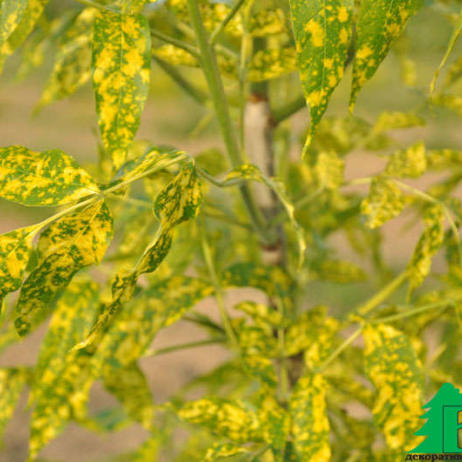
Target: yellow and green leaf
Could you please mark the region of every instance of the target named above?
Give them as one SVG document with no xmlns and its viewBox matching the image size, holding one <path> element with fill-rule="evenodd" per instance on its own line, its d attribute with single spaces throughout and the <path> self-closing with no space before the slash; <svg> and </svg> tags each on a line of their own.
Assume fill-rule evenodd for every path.
<svg viewBox="0 0 462 462">
<path fill-rule="evenodd" d="M 371 79 L 388 53 L 391 47 L 404 30 L 409 19 L 418 9 L 421 4 L 421 0 L 405 0 L 397 2 L 386 0 L 362 0 L 356 29 L 355 54 L 353 66 L 353 79 L 350 103 L 350 109 L 352 110 L 360 90 L 367 81 Z"/>
<path fill-rule="evenodd" d="M 364 350 L 366 374 L 375 387 L 376 391 L 375 403 L 372 410 L 376 426 L 383 432 L 388 447 L 391 451 L 395 451 L 399 454 L 416 446 L 416 440 L 414 433 L 420 426 L 419 418 L 422 413 L 422 394 L 424 379 L 421 365 L 409 339 L 402 333 L 393 327 L 382 324 L 366 325 L 363 332 L 365 345 Z"/>
<path fill-rule="evenodd" d="M 19 289 L 23 281 L 25 271 L 29 261 L 30 252 L 32 249 L 32 241 L 34 234 L 35 227 L 28 227 L 9 232 L 0 236 L 0 312 L 1 310 L 1 304 L 6 294 L 13 292 Z"/>
<path fill-rule="evenodd" d="M 297 0 L 290 0 L 291 10 L 298 57 L 300 75 L 307 102 L 310 106 L 311 120 L 311 127 L 306 146 L 308 146 L 325 111 L 332 93 L 342 79 L 350 41 L 351 32 L 352 2 L 348 0 L 317 0 L 313 1 Z"/>
<path fill-rule="evenodd" d="M 104 148 L 112 158 L 115 168 L 117 169 L 127 160 L 127 151 L 133 140 L 140 124 L 140 119 L 148 93 L 150 77 L 151 41 L 149 25 L 146 18 L 140 15 L 124 15 L 100 10 L 95 22 L 93 40 L 93 81 L 96 97 L 96 105 L 99 118 L 99 124 Z"/>
<path fill-rule="evenodd" d="M 302 462 L 328 462 L 331 456 L 330 441 L 329 442 L 330 425 L 327 417 L 326 400 L 326 396 L 327 384 L 321 375 L 317 374 L 306 374 L 299 379 L 291 395 L 289 406 L 289 410 L 292 420 L 292 431 L 293 445 L 296 457 L 295 460 Z"/>
<path fill-rule="evenodd" d="M 88 173 L 79 166 L 74 159 L 62 151 L 58 149 L 41 152 L 35 152 L 21 146 L 0 147 L 0 197 L 27 206 L 52 206 L 68 204 L 77 201 L 86 196 L 100 192 L 98 186 Z"/>
<path fill-rule="evenodd" d="M 18 314 L 15 323 L 18 332 L 21 336 L 25 335 L 46 317 L 59 291 L 65 288 L 79 270 L 87 266 L 98 264 L 104 256 L 112 234 L 112 216 L 104 201 L 100 201 L 82 210 L 66 216 L 57 221 L 42 233 L 38 243 L 38 248 L 40 257 L 37 266 L 28 277 L 21 290 L 17 305 Z"/>
<path fill-rule="evenodd" d="M 404 150 L 400 150 L 394 153 L 390 158 L 385 170 L 386 174 L 394 177 L 403 178 L 418 178 L 426 171 L 427 167 L 426 149 L 423 142 L 419 142 Z"/>
<path fill-rule="evenodd" d="M 20 22 L 23 16 L 28 4 L 28 0 L 3 0 L 1 4 L 0 19 L 0 48 L 6 42 L 12 33 L 16 28 Z"/>
</svg>

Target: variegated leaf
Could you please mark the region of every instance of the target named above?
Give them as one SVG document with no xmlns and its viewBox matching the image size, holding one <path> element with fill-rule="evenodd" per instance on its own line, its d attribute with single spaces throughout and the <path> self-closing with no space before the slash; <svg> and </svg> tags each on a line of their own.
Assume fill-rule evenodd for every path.
<svg viewBox="0 0 462 462">
<path fill-rule="evenodd" d="M 296 51 L 292 48 L 271 48 L 273 49 L 260 50 L 255 53 L 250 62 L 247 77 L 250 82 L 258 82 L 277 78 L 297 70 L 297 60 Z"/>
<path fill-rule="evenodd" d="M 375 423 L 384 434 L 387 445 L 392 451 L 396 451 L 400 455 L 404 451 L 415 447 L 416 439 L 413 435 L 420 425 L 419 418 L 422 412 L 422 394 L 424 379 L 420 363 L 409 339 L 403 333 L 388 325 L 378 324 L 366 326 L 363 332 L 365 344 L 364 351 L 366 372 L 369 379 L 374 385 L 377 393 L 374 406 L 372 410 Z"/>
<path fill-rule="evenodd" d="M 352 2 L 348 0 L 316 0 L 312 1 L 298 0 L 290 0 L 298 56 L 300 75 L 307 102 L 310 106 L 311 120 L 310 133 L 307 142 L 308 146 L 325 111 L 332 93 L 342 79 L 349 45 L 351 32 Z"/>
<path fill-rule="evenodd" d="M 139 127 L 140 119 L 149 90 L 151 49 L 150 32 L 148 22 L 143 16 L 135 15 L 124 15 L 100 10 L 95 23 L 93 41 L 93 80 L 96 97 L 96 105 L 99 118 L 99 125 L 104 147 L 111 156 L 116 170 L 127 160 L 127 150 L 132 142 Z"/>
<path fill-rule="evenodd" d="M 396 152 L 391 156 L 384 172 L 388 175 L 400 178 L 418 178 L 426 171 L 427 165 L 426 151 L 425 146 L 421 141 L 408 148 Z"/>
<path fill-rule="evenodd" d="M 99 189 L 96 183 L 86 171 L 79 167 L 75 160 L 61 150 L 53 150 L 41 152 L 35 152 L 21 146 L 12 146 L 0 149 L 0 197 L 27 206 L 54 206 L 72 203 L 86 196 L 98 193 Z"/>
<path fill-rule="evenodd" d="M 232 458 L 236 456 L 240 456 L 248 454 L 251 454 L 250 450 L 244 447 L 230 443 L 216 443 L 214 446 L 208 449 L 202 462 L 211 462 L 224 461 L 229 458 Z"/>
<path fill-rule="evenodd" d="M 390 179 L 378 176 L 372 180 L 368 197 L 361 203 L 361 213 L 368 216 L 367 225 L 371 228 L 376 228 L 381 226 L 387 221 L 399 215 L 402 211 L 405 204 L 403 194 L 397 185 Z"/>
<path fill-rule="evenodd" d="M 37 266 L 25 282 L 22 288 L 17 305 L 18 314 L 15 324 L 19 334 L 23 336 L 40 323 L 49 312 L 51 305 L 61 290 L 67 286 L 77 271 L 87 266 L 99 263 L 105 254 L 110 239 L 112 235 L 112 215 L 103 201 L 99 202 L 73 214 L 65 216 L 53 224 L 41 235 L 38 245 L 40 258 Z"/>
<path fill-rule="evenodd" d="M 13 292 L 20 288 L 29 259 L 29 255 L 32 248 L 32 241 L 34 234 L 35 227 L 29 227 L 20 229 L 1 235 L 0 236 L 0 312 L 3 299 L 7 293 Z"/>
<path fill-rule="evenodd" d="M 26 8 L 21 15 L 21 19 L 9 36 L 7 41 L 3 43 L 0 49 L 0 69 L 2 68 L 6 59 L 18 49 L 33 30 L 45 7 L 49 0 L 28 0 Z M 11 0 L 10 4 L 19 3 L 15 0 Z"/>
<path fill-rule="evenodd" d="M 1 4 L 0 21 L 0 48 L 5 43 L 21 21 L 28 4 L 28 0 L 3 0 Z"/>
<path fill-rule="evenodd" d="M 379 133 L 390 130 L 408 128 L 422 126 L 426 124 L 425 119 L 413 113 L 393 112 L 382 112 L 378 118 L 373 128 L 374 133 Z"/>
<path fill-rule="evenodd" d="M 397 2 L 386 0 L 362 0 L 356 31 L 356 51 L 353 66 L 353 79 L 350 103 L 350 108 L 353 109 L 358 93 L 367 80 L 371 79 L 386 56 L 394 42 L 401 34 L 411 16 L 415 14 L 421 4 L 421 0 L 404 0 Z"/>
<path fill-rule="evenodd" d="M 261 441 L 260 424 L 258 417 L 254 412 L 246 408 L 242 402 L 238 401 L 234 401 L 218 398 L 205 398 L 195 401 L 191 401 L 183 405 L 177 412 L 178 417 L 186 422 L 204 427 L 210 430 L 217 435 L 238 443 L 247 443 L 253 441 L 257 442 Z"/>
<path fill-rule="evenodd" d="M 430 272 L 433 257 L 443 244 L 445 231 L 445 212 L 441 205 L 433 205 L 426 209 L 424 215 L 424 224 L 425 228 L 423 233 L 418 242 L 411 260 L 409 264 L 409 272 L 410 290 L 413 290 L 421 285 Z"/>
<path fill-rule="evenodd" d="M 37 109 L 69 96 L 74 93 L 90 79 L 91 69 L 91 47 L 90 38 L 88 34 L 88 29 L 92 27 L 98 10 L 91 8 L 86 8 L 80 13 L 62 39 L 60 44 L 60 48 L 55 59 L 54 67 L 46 85 L 42 93 Z"/>
<path fill-rule="evenodd" d="M 327 416 L 326 401 L 326 394 L 327 384 L 321 375 L 306 374 L 300 378 L 295 387 L 290 398 L 289 409 L 292 420 L 292 433 L 294 450 L 297 462 L 329 462 L 331 455 L 329 438 L 330 426 Z"/>
<path fill-rule="evenodd" d="M 0 369 L 0 438 L 2 438 L 6 426 L 12 416 L 21 392 L 28 378 L 28 371 L 25 369 L 10 368 L 12 369 Z"/>
</svg>

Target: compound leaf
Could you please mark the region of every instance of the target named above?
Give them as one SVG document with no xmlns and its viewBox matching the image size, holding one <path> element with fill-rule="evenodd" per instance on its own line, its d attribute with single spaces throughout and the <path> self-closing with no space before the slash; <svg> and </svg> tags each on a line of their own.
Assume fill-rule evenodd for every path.
<svg viewBox="0 0 462 462">
<path fill-rule="evenodd" d="M 112 216 L 104 201 L 100 201 L 95 204 L 62 218 L 50 226 L 40 237 L 38 247 L 40 258 L 37 266 L 25 282 L 22 288 L 17 305 L 18 314 L 15 324 L 19 334 L 23 337 L 40 322 L 48 314 L 50 306 L 60 291 L 67 286 L 77 271 L 85 267 L 99 263 L 103 257 L 107 248 L 109 240 L 112 235 Z"/>
<path fill-rule="evenodd" d="M 96 106 L 99 119 L 99 125 L 105 150 L 111 155 L 116 170 L 126 161 L 127 151 L 133 140 L 139 126 L 140 119 L 149 90 L 151 49 L 151 38 L 149 26 L 147 19 L 139 15 L 123 15 L 106 11 L 100 11 L 95 21 L 93 41 L 93 81 L 96 97 Z"/>
<path fill-rule="evenodd" d="M 41 152 L 35 152 L 21 146 L 0 147 L 0 197 L 27 206 L 52 206 L 68 204 L 77 201 L 86 196 L 100 192 L 98 186 L 88 173 L 79 166 L 74 159 L 62 151 L 58 149 Z"/>
<path fill-rule="evenodd" d="M 317 0 L 313 1 L 297 0 L 290 0 L 291 9 L 297 48 L 300 75 L 307 102 L 310 106 L 311 120 L 310 134 L 307 141 L 308 145 L 321 119 L 327 108 L 330 97 L 332 93 L 342 79 L 350 40 L 351 31 L 352 3 L 348 0 Z"/>
<path fill-rule="evenodd" d="M 366 373 L 369 379 L 374 385 L 377 391 L 373 412 L 375 424 L 381 429 L 384 434 L 387 445 L 393 451 L 411 450 L 415 445 L 414 432 L 420 427 L 419 418 L 422 412 L 422 394 L 424 379 L 420 363 L 410 341 L 403 333 L 388 325 L 380 324 L 377 325 L 367 325 L 363 332 L 365 344 L 364 352 Z"/>
<path fill-rule="evenodd" d="M 350 109 L 353 109 L 358 93 L 367 80 L 371 79 L 386 56 L 394 42 L 401 34 L 405 28 L 409 18 L 415 13 L 421 4 L 421 0 L 404 0 L 400 1 L 378 0 L 362 0 L 356 31 L 356 51 L 353 66 L 353 79 L 350 103 Z"/>
</svg>

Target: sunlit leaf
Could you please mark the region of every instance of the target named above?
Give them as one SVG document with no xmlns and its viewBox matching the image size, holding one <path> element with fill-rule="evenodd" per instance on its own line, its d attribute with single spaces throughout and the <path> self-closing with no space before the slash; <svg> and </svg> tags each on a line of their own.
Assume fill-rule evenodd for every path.
<svg viewBox="0 0 462 462">
<path fill-rule="evenodd" d="M 348 0 L 317 0 L 308 2 L 303 0 L 291 0 L 290 2 L 298 55 L 300 75 L 307 102 L 310 106 L 311 120 L 311 126 L 307 144 L 309 145 L 319 123 L 327 108 L 330 96 L 343 77 L 351 33 L 352 2 Z"/>
<path fill-rule="evenodd" d="M 352 110 L 360 90 L 367 81 L 372 78 L 393 44 L 405 28 L 410 17 L 417 11 L 421 4 L 421 0 L 405 0 L 398 2 L 391 2 L 387 0 L 362 0 L 356 29 L 355 56 L 353 66 L 353 79 L 350 106 Z"/>
<path fill-rule="evenodd" d="M 56 149 L 42 152 L 36 152 L 20 146 L 11 146 L 4 148 L 0 148 L 0 197 L 27 206 L 53 206 L 71 203 L 91 194 L 99 193 L 98 186 L 88 173 L 79 166 L 74 159 L 62 151 Z"/>
<path fill-rule="evenodd" d="M 104 256 L 112 234 L 112 218 L 109 210 L 103 201 L 99 202 L 73 214 L 65 216 L 51 225 L 48 229 L 43 232 L 38 243 L 40 258 L 37 266 L 27 279 L 22 287 L 17 305 L 18 315 L 15 322 L 16 327 L 21 336 L 25 335 L 39 323 L 49 312 L 52 304 L 60 291 L 66 287 L 78 271 L 87 266 L 98 264 Z"/>
<path fill-rule="evenodd" d="M 402 178 L 416 178 L 421 176 L 426 170 L 427 166 L 427 162 L 425 146 L 421 141 L 404 150 L 399 150 L 392 155 L 386 167 L 385 173 L 391 176 Z"/>
<path fill-rule="evenodd" d="M 97 111 L 99 116 L 99 125 L 104 147 L 112 157 L 115 168 L 119 168 L 125 161 L 127 157 L 127 150 L 132 142 L 139 126 L 140 119 L 149 90 L 150 72 L 151 37 L 148 22 L 143 16 L 123 15 L 106 11 L 99 11 L 94 27 L 93 46 L 93 82 L 95 90 Z"/>
<path fill-rule="evenodd" d="M 422 394 L 424 379 L 422 369 L 409 339 L 399 331 L 389 325 L 380 324 L 366 326 L 363 332 L 365 344 L 364 352 L 366 373 L 369 379 L 374 385 L 377 393 L 374 406 L 372 410 L 375 423 L 383 433 L 388 447 L 399 454 L 405 450 L 409 450 L 416 446 L 416 439 L 413 435 L 420 425 L 419 417 L 422 413 Z"/>
</svg>

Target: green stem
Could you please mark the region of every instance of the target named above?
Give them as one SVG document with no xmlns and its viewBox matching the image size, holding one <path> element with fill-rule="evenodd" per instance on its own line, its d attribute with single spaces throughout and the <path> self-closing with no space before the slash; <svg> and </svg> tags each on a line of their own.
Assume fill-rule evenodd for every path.
<svg viewBox="0 0 462 462">
<path fill-rule="evenodd" d="M 278 125 L 286 120 L 307 106 L 305 96 L 301 96 L 296 99 L 279 108 L 273 109 L 273 118 L 276 125 Z"/>
<path fill-rule="evenodd" d="M 233 125 L 222 80 L 218 67 L 215 53 L 209 42 L 206 31 L 203 24 L 197 0 L 187 0 L 192 25 L 195 32 L 201 55 L 200 59 L 202 64 L 202 68 L 206 78 L 215 109 L 218 121 L 231 165 L 235 168 L 245 163 L 240 151 L 236 135 L 236 131 Z M 267 229 L 267 225 L 261 213 L 247 184 L 243 184 L 240 188 L 241 194 L 248 214 L 254 228 L 265 242 L 271 242 L 271 236 Z"/>
<path fill-rule="evenodd" d="M 153 37 L 182 49 L 197 59 L 200 59 L 200 55 L 198 50 L 194 47 L 180 40 L 174 38 L 156 30 L 152 28 L 151 33 L 152 37 Z"/>
<path fill-rule="evenodd" d="M 217 338 L 213 339 L 208 339 L 200 341 L 184 343 L 184 344 L 173 345 L 171 346 L 158 349 L 152 349 L 147 351 L 143 356 L 144 358 L 158 356 L 188 349 L 223 343 L 224 338 Z"/>
<path fill-rule="evenodd" d="M 226 309 L 223 298 L 222 288 L 215 269 L 210 249 L 206 240 L 205 232 L 202 232 L 201 244 L 205 262 L 209 272 L 212 283 L 215 289 L 215 295 L 225 331 L 230 342 L 233 347 L 238 347 L 238 341 Z"/>
<path fill-rule="evenodd" d="M 220 35 L 229 23 L 234 17 L 237 13 L 246 0 L 237 0 L 237 1 L 231 10 L 225 18 L 213 32 L 210 37 L 210 44 L 214 45 Z"/>
<path fill-rule="evenodd" d="M 159 58 L 153 55 L 153 60 L 167 73 L 174 82 L 176 82 L 181 89 L 197 102 L 204 105 L 207 100 L 207 95 L 184 78 L 182 74 L 173 66 Z"/>
<path fill-rule="evenodd" d="M 361 335 L 364 326 L 362 326 L 356 330 L 326 359 L 316 370 L 317 374 L 323 372 L 327 366 L 333 362 L 343 351 Z"/>
<path fill-rule="evenodd" d="M 369 313 L 382 303 L 400 287 L 406 280 L 408 276 L 408 272 L 404 271 L 394 279 L 379 292 L 370 299 L 356 310 L 356 314 L 357 313 L 363 316 Z"/>
</svg>

